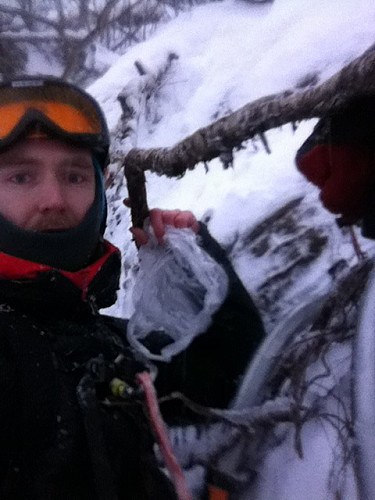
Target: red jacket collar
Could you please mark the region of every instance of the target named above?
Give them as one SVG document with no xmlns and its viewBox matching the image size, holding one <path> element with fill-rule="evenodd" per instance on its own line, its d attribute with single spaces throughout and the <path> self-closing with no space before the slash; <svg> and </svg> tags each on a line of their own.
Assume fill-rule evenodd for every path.
<svg viewBox="0 0 375 500">
<path fill-rule="evenodd" d="M 34 279 L 42 273 L 54 270 L 67 278 L 75 285 L 82 290 L 82 299 L 85 300 L 88 287 L 94 278 L 108 259 L 115 253 L 120 253 L 117 248 L 107 241 L 105 241 L 105 254 L 92 264 L 85 268 L 79 270 L 75 272 L 71 272 L 62 270 L 56 270 L 49 266 L 25 260 L 0 252 L 0 280 L 21 280 Z"/>
</svg>

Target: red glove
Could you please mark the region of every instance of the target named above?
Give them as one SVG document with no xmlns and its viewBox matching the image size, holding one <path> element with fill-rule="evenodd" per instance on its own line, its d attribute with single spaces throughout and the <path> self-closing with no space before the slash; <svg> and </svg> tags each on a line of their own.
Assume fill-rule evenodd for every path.
<svg viewBox="0 0 375 500">
<path fill-rule="evenodd" d="M 313 183 L 321 189 L 320 197 L 323 204 L 328 210 L 336 214 L 342 214 L 346 223 L 352 223 L 362 218 L 369 208 L 371 197 L 375 196 L 373 188 L 375 184 L 375 158 L 370 153 L 369 148 L 363 145 L 335 145 L 319 144 L 306 152 L 301 150 L 301 154 L 297 155 L 296 162 L 299 170 Z"/>
</svg>

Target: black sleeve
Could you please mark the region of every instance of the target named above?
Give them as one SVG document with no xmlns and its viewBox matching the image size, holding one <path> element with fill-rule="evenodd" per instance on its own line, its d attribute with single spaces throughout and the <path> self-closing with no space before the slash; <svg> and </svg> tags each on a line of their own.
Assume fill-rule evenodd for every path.
<svg viewBox="0 0 375 500">
<path fill-rule="evenodd" d="M 0 392 L 1 396 L 0 411 L 0 492 L 4 491 L 3 490 L 5 478 L 8 470 L 10 458 L 15 437 L 14 433 L 17 426 L 15 425 L 16 413 L 16 399 L 15 394 L 17 390 L 16 385 L 15 365 L 9 348 L 4 341 L 0 338 Z"/>
<path fill-rule="evenodd" d="M 212 323 L 206 332 L 198 336 L 185 351 L 174 357 L 170 363 L 158 363 L 159 373 L 156 382 L 159 395 L 166 395 L 173 391 L 179 391 L 189 398 L 203 405 L 214 407 L 226 407 L 235 394 L 238 385 L 251 357 L 264 336 L 264 331 L 260 315 L 249 294 L 235 272 L 224 251 L 216 241 L 211 236 L 205 226 L 201 224 L 200 234 L 203 248 L 207 253 L 223 266 L 229 278 L 229 287 L 227 297 L 218 311 L 214 314 Z"/>
</svg>

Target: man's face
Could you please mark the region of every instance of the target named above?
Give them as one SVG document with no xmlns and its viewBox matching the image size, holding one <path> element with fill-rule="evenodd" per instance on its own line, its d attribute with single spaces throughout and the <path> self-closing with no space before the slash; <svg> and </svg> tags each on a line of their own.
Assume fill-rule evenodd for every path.
<svg viewBox="0 0 375 500">
<path fill-rule="evenodd" d="M 26 139 L 17 143 L 6 151 L 0 154 L 0 213 L 7 219 L 23 229 L 46 232 L 64 230 L 78 226 L 83 219 L 94 201 L 95 193 L 95 174 L 90 149 L 75 147 L 54 139 Z"/>
</svg>

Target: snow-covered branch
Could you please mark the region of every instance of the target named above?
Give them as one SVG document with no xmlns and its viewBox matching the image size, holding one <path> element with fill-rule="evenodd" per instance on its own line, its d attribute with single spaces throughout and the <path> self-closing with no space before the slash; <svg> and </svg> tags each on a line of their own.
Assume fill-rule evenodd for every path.
<svg viewBox="0 0 375 500">
<path fill-rule="evenodd" d="M 218 420 L 236 427 L 244 427 L 250 430 L 260 426 L 264 426 L 273 422 L 280 422 L 291 421 L 296 410 L 293 400 L 286 397 L 276 399 L 272 401 L 271 400 L 262 405 L 242 410 L 228 409 L 221 409 L 209 408 L 198 404 L 190 400 L 180 393 L 172 393 L 168 399 L 178 399 L 182 401 L 184 405 L 195 413 L 206 417 L 212 420 Z"/>
<path fill-rule="evenodd" d="M 193 169 L 198 162 L 206 162 L 219 156 L 225 166 L 232 162 L 234 149 L 240 147 L 243 142 L 259 134 L 265 140 L 264 132 L 287 123 L 318 117 L 341 108 L 350 100 L 360 96 L 373 93 L 375 89 L 375 49 L 371 48 L 321 85 L 309 89 L 303 92 L 290 90 L 278 94 L 266 96 L 247 104 L 236 111 L 197 131 L 171 148 L 156 148 L 147 150 L 133 149 L 124 158 L 125 173 L 129 185 L 135 177 L 134 171 L 152 171 L 170 177 L 180 177 L 189 169 Z M 137 216 L 133 214 L 133 222 L 142 225 L 143 221 Z M 133 210 L 137 210 L 135 200 L 132 204 Z M 145 205 L 144 199 L 139 205 Z"/>
<path fill-rule="evenodd" d="M 126 138 L 132 146 L 129 147 L 134 147 L 136 143 L 136 131 L 142 108 L 146 108 L 146 115 L 148 112 L 147 107 L 150 99 L 157 94 L 165 78 L 169 71 L 174 60 L 178 59 L 178 55 L 172 52 L 167 55 L 165 62 L 157 68 L 157 71 L 151 71 L 140 61 L 135 61 L 135 66 L 138 72 L 139 76 L 130 80 L 117 97 L 122 109 L 121 118 L 114 141 L 123 143 Z"/>
</svg>

